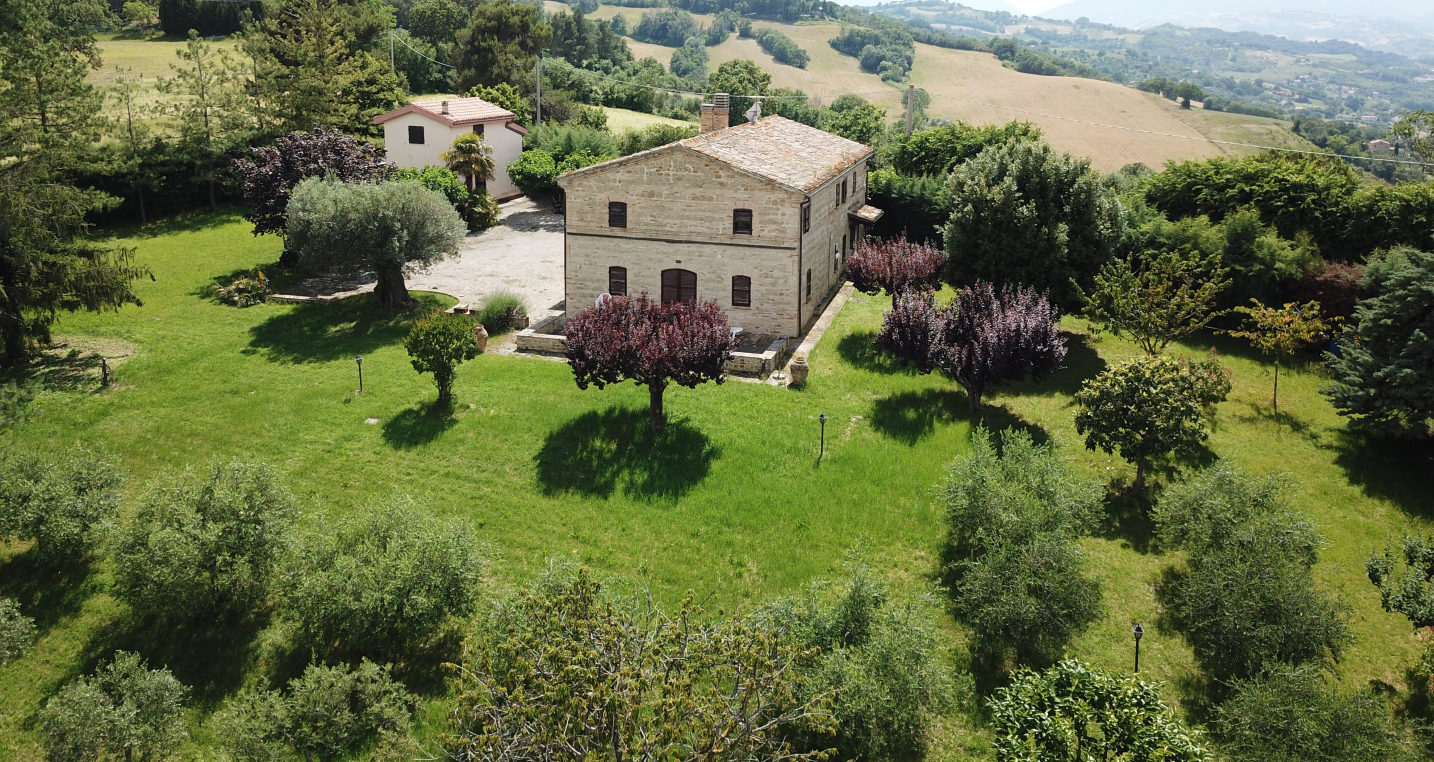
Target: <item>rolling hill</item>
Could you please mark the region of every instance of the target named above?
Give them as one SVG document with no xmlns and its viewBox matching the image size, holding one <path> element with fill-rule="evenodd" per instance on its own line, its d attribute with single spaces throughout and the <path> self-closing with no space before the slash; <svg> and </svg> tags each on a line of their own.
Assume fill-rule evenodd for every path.
<svg viewBox="0 0 1434 762">
<path fill-rule="evenodd" d="M 909 82 L 932 93 L 931 115 L 978 124 L 1030 121 L 1039 127 L 1055 147 L 1088 159 L 1107 172 L 1137 161 L 1157 168 L 1167 161 L 1249 153 L 1252 149 L 1212 142 L 1225 141 L 1287 147 L 1308 147 L 1280 121 L 1232 114 L 1181 109 L 1168 100 L 1115 83 L 1088 79 L 1027 75 L 1004 67 L 989 53 L 946 49 L 917 43 L 916 63 Z M 794 24 L 756 20 L 754 27 L 776 27 L 799 43 L 812 57 L 806 70 L 778 63 L 752 40 L 734 37 L 709 50 L 711 69 L 730 59 L 751 59 L 772 74 L 773 86 L 799 88 L 813 97 L 815 103 L 828 103 L 843 94 L 854 93 L 885 107 L 891 119 L 899 117 L 902 89 L 861 70 L 856 60 L 833 50 L 827 42 L 841 32 L 837 22 L 803 22 Z M 674 48 L 628 40 L 634 55 L 669 62 Z M 602 6 L 590 17 L 608 19 L 622 12 L 630 21 L 645 10 Z M 700 23 L 711 24 L 711 16 L 696 15 Z M 549 9 L 560 10 L 566 6 L 549 1 Z"/>
</svg>

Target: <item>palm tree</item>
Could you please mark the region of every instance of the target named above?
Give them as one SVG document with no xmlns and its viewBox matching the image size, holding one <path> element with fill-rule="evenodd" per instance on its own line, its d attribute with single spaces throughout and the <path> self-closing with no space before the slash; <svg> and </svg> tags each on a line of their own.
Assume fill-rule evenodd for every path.
<svg viewBox="0 0 1434 762">
<path fill-rule="evenodd" d="M 477 182 L 480 178 L 485 181 L 492 178 L 496 167 L 492 154 L 492 148 L 484 143 L 482 136 L 471 133 L 459 136 L 454 142 L 451 149 L 441 155 L 448 169 L 463 175 L 470 193 L 477 193 Z"/>
</svg>

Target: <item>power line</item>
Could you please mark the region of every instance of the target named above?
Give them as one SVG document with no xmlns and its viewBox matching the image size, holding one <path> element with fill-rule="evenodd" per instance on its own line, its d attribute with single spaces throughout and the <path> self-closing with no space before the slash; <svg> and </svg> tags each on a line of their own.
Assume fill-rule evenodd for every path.
<svg viewBox="0 0 1434 762">
<path fill-rule="evenodd" d="M 599 79 L 670 94 L 698 97 L 707 97 L 709 93 L 667 88 L 611 77 L 589 70 L 574 66 L 563 59 L 543 59 L 553 63 L 557 63 L 571 71 Z M 811 96 L 805 94 L 797 95 L 753 95 L 734 93 L 730 93 L 731 96 L 756 100 L 789 100 L 806 99 Z"/>
<path fill-rule="evenodd" d="M 412 52 L 433 63 L 447 68 L 456 70 L 456 67 L 449 64 L 438 61 L 426 55 L 409 44 L 406 40 L 396 37 L 395 33 L 396 29 L 390 29 L 390 38 L 391 44 L 395 41 L 402 45 Z"/>
</svg>

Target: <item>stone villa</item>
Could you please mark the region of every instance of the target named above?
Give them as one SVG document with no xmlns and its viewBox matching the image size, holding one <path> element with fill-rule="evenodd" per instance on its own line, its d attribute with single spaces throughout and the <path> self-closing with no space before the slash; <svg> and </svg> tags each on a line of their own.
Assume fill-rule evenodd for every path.
<svg viewBox="0 0 1434 762">
<path fill-rule="evenodd" d="M 522 151 L 522 142 L 527 130 L 517 123 L 515 115 L 509 111 L 476 97 L 416 102 L 374 117 L 373 122 L 384 126 L 385 148 L 388 160 L 400 167 L 411 168 L 445 165 L 441 157 L 459 136 L 470 132 L 482 136 L 486 144 L 492 147 L 495 166 L 494 177 L 486 183 L 486 190 L 498 201 L 522 195 L 507 174 L 506 167 L 518 159 Z"/>
<path fill-rule="evenodd" d="M 695 137 L 567 173 L 558 180 L 566 195 L 565 293 L 568 316 L 594 304 L 601 295 L 647 294 L 665 301 L 713 300 L 727 312 L 729 323 L 755 335 L 796 336 L 809 326 L 844 280 L 845 260 L 857 241 L 882 212 L 865 204 L 870 147 L 775 115 L 727 128 L 729 98 L 720 94 L 703 107 L 703 132 Z"/>
</svg>

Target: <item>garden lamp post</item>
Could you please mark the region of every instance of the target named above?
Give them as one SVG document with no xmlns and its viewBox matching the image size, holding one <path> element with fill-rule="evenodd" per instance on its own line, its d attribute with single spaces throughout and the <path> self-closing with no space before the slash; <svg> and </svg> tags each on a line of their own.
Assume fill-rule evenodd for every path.
<svg viewBox="0 0 1434 762">
<path fill-rule="evenodd" d="M 1132 631 L 1135 641 L 1135 672 L 1139 672 L 1140 641 L 1144 633 L 1143 627 L 1137 623 L 1132 627 Z"/>
<path fill-rule="evenodd" d="M 824 413 L 819 415 L 819 419 L 821 426 L 821 434 L 819 455 L 819 459 L 824 456 L 824 436 L 825 424 L 827 420 L 827 415 Z"/>
<path fill-rule="evenodd" d="M 363 392 L 362 357 L 360 354 L 355 357 L 358 369 L 359 385 L 358 391 L 360 394 Z"/>
</svg>

